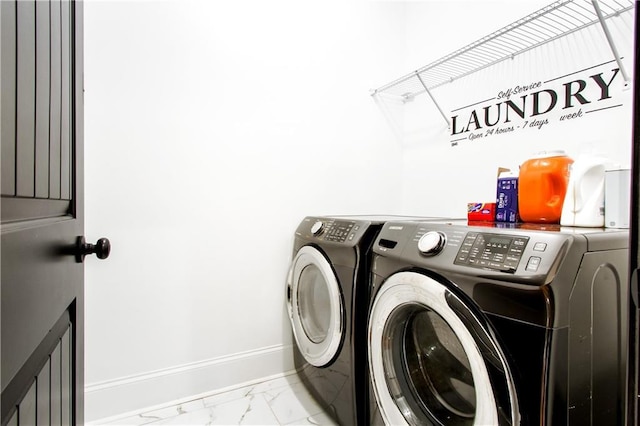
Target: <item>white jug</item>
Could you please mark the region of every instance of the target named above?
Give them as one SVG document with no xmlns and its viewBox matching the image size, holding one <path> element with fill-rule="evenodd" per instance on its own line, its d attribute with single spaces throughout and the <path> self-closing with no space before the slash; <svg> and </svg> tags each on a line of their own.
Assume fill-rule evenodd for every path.
<svg viewBox="0 0 640 426">
<path fill-rule="evenodd" d="M 605 158 L 593 155 L 583 154 L 570 166 L 570 177 L 561 215 L 561 225 L 566 226 L 589 227 L 604 227 L 604 202 L 605 170 L 610 162 Z"/>
</svg>

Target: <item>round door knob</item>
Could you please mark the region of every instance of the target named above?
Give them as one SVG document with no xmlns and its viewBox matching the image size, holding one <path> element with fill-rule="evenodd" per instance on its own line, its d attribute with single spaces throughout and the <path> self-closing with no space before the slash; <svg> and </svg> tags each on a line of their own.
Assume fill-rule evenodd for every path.
<svg viewBox="0 0 640 426">
<path fill-rule="evenodd" d="M 446 240 L 445 235 L 439 232 L 435 231 L 429 231 L 423 235 L 420 239 L 418 243 L 418 250 L 424 255 L 430 256 L 438 254 L 443 248 L 445 244 Z"/>
<path fill-rule="evenodd" d="M 76 247 L 76 260 L 78 263 L 82 263 L 86 255 L 94 254 L 100 259 L 104 259 L 108 258 L 110 253 L 111 249 L 110 241 L 106 238 L 100 238 L 95 244 L 87 243 L 83 235 L 77 238 Z"/>
</svg>

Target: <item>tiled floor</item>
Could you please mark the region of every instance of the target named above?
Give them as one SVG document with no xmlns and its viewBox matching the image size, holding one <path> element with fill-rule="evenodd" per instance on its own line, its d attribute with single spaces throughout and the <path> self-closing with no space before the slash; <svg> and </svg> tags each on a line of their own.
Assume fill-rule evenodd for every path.
<svg viewBox="0 0 640 426">
<path fill-rule="evenodd" d="M 271 425 L 332 425 L 336 424 L 319 406 L 306 390 L 296 374 L 287 376 L 217 394 L 176 405 L 119 418 L 114 417 L 101 422 L 91 423 L 97 425 Z"/>
</svg>

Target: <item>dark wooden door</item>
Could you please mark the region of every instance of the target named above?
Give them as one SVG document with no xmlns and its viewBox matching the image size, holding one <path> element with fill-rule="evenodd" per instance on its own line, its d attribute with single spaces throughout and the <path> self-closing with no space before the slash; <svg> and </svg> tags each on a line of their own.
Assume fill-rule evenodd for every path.
<svg viewBox="0 0 640 426">
<path fill-rule="evenodd" d="M 0 2 L 1 22 L 1 215 L 1 341 L 2 425 L 83 424 L 83 308 L 83 264 L 76 261 L 73 248 L 77 238 L 83 235 L 83 111 L 82 3 L 62 0 L 42 1 L 4 0 Z"/>
</svg>

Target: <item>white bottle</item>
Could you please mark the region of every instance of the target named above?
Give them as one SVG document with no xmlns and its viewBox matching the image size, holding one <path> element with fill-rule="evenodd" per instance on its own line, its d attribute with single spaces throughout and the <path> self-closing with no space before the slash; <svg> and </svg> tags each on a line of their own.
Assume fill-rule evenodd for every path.
<svg viewBox="0 0 640 426">
<path fill-rule="evenodd" d="M 630 216 L 630 203 L 631 181 L 630 169 L 615 169 L 611 170 L 607 170 L 605 174 L 605 227 L 620 228 L 629 228 Z"/>
<path fill-rule="evenodd" d="M 583 153 L 570 167 L 570 176 L 561 216 L 561 225 L 566 226 L 589 227 L 604 227 L 604 201 L 605 171 L 610 161 L 602 157 Z"/>
</svg>

